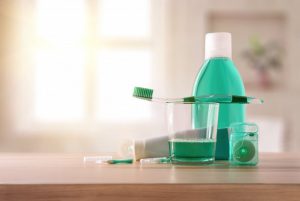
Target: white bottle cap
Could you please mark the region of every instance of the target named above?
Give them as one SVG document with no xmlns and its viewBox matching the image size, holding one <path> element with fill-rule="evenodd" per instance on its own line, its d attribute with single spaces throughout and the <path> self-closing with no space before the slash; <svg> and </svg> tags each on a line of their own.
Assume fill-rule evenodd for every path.
<svg viewBox="0 0 300 201">
<path fill-rule="evenodd" d="M 215 33 L 207 33 L 205 39 L 205 59 L 207 59 L 215 57 L 223 57 L 232 58 L 231 38 L 231 33 L 223 32 L 217 32 Z"/>
</svg>

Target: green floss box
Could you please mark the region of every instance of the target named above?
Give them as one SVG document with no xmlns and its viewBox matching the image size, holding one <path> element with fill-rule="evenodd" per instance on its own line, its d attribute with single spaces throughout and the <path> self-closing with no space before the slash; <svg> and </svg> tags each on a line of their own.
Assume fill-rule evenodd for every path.
<svg viewBox="0 0 300 201">
<path fill-rule="evenodd" d="M 229 148 L 230 164 L 235 165 L 250 165 L 254 166 L 258 164 L 258 127 L 256 124 L 252 123 L 235 123 L 230 125 L 230 137 Z"/>
</svg>

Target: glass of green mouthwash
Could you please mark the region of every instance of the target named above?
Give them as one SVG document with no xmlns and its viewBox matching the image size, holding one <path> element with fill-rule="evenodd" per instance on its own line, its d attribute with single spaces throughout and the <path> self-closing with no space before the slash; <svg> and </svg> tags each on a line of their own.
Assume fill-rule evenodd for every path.
<svg viewBox="0 0 300 201">
<path fill-rule="evenodd" d="M 215 159 L 216 137 L 218 125 L 218 121 L 219 103 L 167 103 L 167 119 L 169 138 L 169 155 L 172 163 L 177 164 L 200 165 L 205 164 L 209 164 L 213 163 Z M 194 116 L 197 115 L 197 122 L 194 121 Z"/>
</svg>

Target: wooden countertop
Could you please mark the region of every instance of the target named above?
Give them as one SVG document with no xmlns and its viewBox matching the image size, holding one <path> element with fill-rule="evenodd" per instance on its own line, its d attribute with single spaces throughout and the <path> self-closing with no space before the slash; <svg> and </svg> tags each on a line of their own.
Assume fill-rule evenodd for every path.
<svg viewBox="0 0 300 201">
<path fill-rule="evenodd" d="M 300 200 L 300 154 L 291 154 L 284 153 L 280 154 L 261 154 L 259 166 L 253 167 L 231 167 L 225 162 L 218 162 L 217 164 L 208 166 L 174 166 L 167 164 L 158 165 L 156 164 L 142 166 L 138 163 L 126 165 L 113 165 L 89 163 L 83 163 L 83 157 L 90 154 L 0 154 L 0 198 L 16 200 L 40 200 L 44 198 L 56 200 L 61 200 L 58 198 L 72 199 L 76 198 L 80 199 L 97 200 L 102 197 L 111 200 L 143 200 L 165 200 L 165 198 L 171 198 L 174 200 L 198 199 L 214 200 L 218 199 L 227 200 L 234 200 L 234 198 L 241 200 Z"/>
</svg>

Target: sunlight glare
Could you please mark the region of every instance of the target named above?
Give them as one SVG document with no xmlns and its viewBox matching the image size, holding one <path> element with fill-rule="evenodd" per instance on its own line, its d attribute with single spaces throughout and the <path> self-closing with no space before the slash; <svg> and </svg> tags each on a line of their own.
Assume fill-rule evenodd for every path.
<svg viewBox="0 0 300 201">
<path fill-rule="evenodd" d="M 45 40 L 52 42 L 59 43 L 60 45 L 64 44 L 69 43 L 79 42 L 83 38 L 85 29 L 85 15 L 84 0 L 38 0 L 37 9 L 37 14 L 36 18 L 37 20 L 37 33 L 39 38 Z"/>
<path fill-rule="evenodd" d="M 85 93 L 84 88 L 84 52 L 80 49 L 68 48 L 70 49 L 66 49 L 51 51 L 38 51 L 36 56 L 35 87 L 35 116 L 38 121 L 65 121 L 78 120 L 84 118 L 84 97 Z"/>
<path fill-rule="evenodd" d="M 106 49 L 99 52 L 98 61 L 98 84 L 97 117 L 104 121 L 117 121 L 122 122 L 146 119 L 150 118 L 151 112 L 149 105 L 142 101 L 134 99 L 132 96 L 134 86 L 149 86 L 151 74 L 151 52 L 148 50 L 123 49 Z"/>
<path fill-rule="evenodd" d="M 144 38 L 149 37 L 150 33 L 150 0 L 102 0 L 100 6 L 99 19 L 100 34 L 106 37 L 127 38 L 127 37 L 134 38 Z"/>
</svg>

